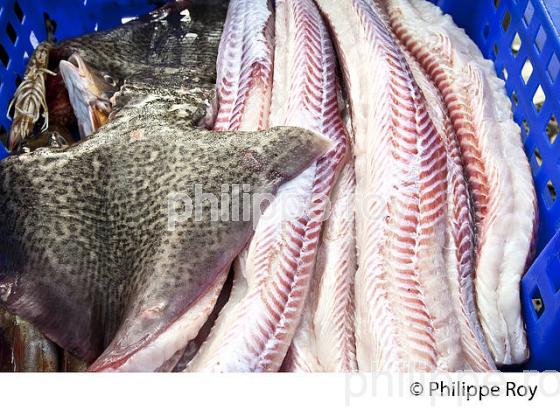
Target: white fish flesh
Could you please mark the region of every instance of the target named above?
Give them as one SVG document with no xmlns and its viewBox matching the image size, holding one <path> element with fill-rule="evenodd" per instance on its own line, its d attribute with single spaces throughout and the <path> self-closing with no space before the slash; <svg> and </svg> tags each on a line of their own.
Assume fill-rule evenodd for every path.
<svg viewBox="0 0 560 410">
<path fill-rule="evenodd" d="M 291 124 L 321 133 L 334 142 L 333 148 L 313 166 L 309 168 L 290 184 L 279 190 L 275 200 L 260 219 L 247 256 L 243 286 L 246 286 L 246 293 L 232 310 L 225 306 L 229 321 L 217 319 L 225 328 L 210 334 L 210 340 L 192 362 L 191 370 L 234 371 L 276 371 L 280 368 L 301 317 L 314 267 L 323 216 L 325 212 L 328 197 L 343 159 L 346 155 L 348 139 L 341 119 L 336 78 L 336 60 L 328 31 L 318 11 L 311 0 L 276 2 L 276 43 L 273 96 L 270 119 L 271 126 Z"/>
<path fill-rule="evenodd" d="M 354 324 L 355 319 L 354 296 L 354 280 L 357 268 L 356 263 L 355 223 L 354 205 L 355 179 L 353 161 L 346 163 L 332 192 L 329 216 L 324 223 L 314 275 L 302 318 L 282 367 L 282 371 L 301 372 L 349 372 L 357 370 Z"/>
<path fill-rule="evenodd" d="M 474 290 L 474 223 L 470 205 L 470 198 L 461 158 L 459 144 L 446 108 L 440 93 L 419 65 L 410 54 L 406 53 L 408 62 L 414 77 L 425 97 L 428 104 L 428 111 L 439 133 L 445 137 L 448 162 L 448 204 L 447 239 L 445 248 L 447 252 L 446 263 L 450 288 L 456 313 L 461 331 L 461 342 L 468 367 L 477 372 L 495 370 L 494 362 L 486 343 L 477 314 Z"/>
<path fill-rule="evenodd" d="M 220 131 L 233 130 L 260 130 L 268 128 L 272 91 L 274 47 L 274 18 L 271 1 L 267 0 L 231 0 L 218 54 L 217 76 L 217 112 L 213 128 Z M 187 366 L 185 371 L 233 371 L 238 369 L 235 367 L 236 353 L 230 349 L 229 341 L 237 335 L 245 324 L 243 315 L 258 296 L 256 292 L 249 293 L 249 286 L 257 286 L 256 278 L 247 269 L 248 245 L 233 263 L 234 281 L 229 299 L 221 311 L 207 339 Z M 215 367 L 220 358 L 224 358 L 223 367 Z M 229 366 L 230 361 L 234 364 Z"/>
<path fill-rule="evenodd" d="M 274 28 L 270 1 L 266 0 L 232 0 L 228 7 L 228 12 L 219 49 L 217 63 L 217 112 L 213 129 L 219 131 L 254 131 L 268 128 L 268 122 L 272 89 L 273 61 L 273 34 Z"/>
<path fill-rule="evenodd" d="M 425 1 L 410 1 L 392 0 L 388 2 L 394 31 L 427 72 L 443 96 L 459 141 L 474 209 L 476 234 L 475 288 L 480 321 L 490 349 L 497 364 L 521 363 L 527 359 L 528 352 L 519 296 L 519 283 L 532 256 L 536 231 L 537 209 L 529 165 L 522 148 L 519 128 L 512 119 L 511 105 L 504 91 L 503 82 L 497 78 L 491 62 L 483 58 L 479 50 L 463 31 L 454 25 L 449 16 L 444 16 L 438 8 Z"/>
<path fill-rule="evenodd" d="M 329 218 L 325 222 L 316 266 L 317 300 L 313 318 L 313 326 L 317 349 L 317 357 L 324 371 L 333 372 L 348 372 L 357 370 L 355 336 L 354 325 L 355 319 L 354 296 L 354 281 L 357 268 L 356 262 L 355 217 L 354 211 L 355 177 L 353 160 L 345 165 L 341 173 L 331 196 L 331 212 Z"/>
<path fill-rule="evenodd" d="M 356 337 L 358 368 L 364 371 L 456 370 L 465 367 L 460 343 L 456 343 L 458 328 L 448 285 L 444 251 L 447 213 L 447 164 L 445 143 L 429 116 L 424 98 L 413 78 L 405 59 L 376 4 L 362 0 L 337 1 L 317 0 L 329 23 L 337 43 L 349 94 L 355 138 L 356 204 L 356 219 L 358 258 L 358 270 L 355 281 L 356 301 Z"/>
</svg>

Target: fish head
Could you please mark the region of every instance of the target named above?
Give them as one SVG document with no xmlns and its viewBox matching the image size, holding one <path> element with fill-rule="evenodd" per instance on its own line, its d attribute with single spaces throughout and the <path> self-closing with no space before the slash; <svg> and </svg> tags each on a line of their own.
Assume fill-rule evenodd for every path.
<svg viewBox="0 0 560 410">
<path fill-rule="evenodd" d="M 77 120 L 81 138 L 86 138 L 108 121 L 108 117 L 112 109 L 109 99 L 117 90 L 117 82 L 108 75 L 103 75 L 85 62 L 79 54 L 74 54 L 67 60 L 62 60 L 59 65 L 60 73 L 64 81 L 75 116 Z"/>
</svg>

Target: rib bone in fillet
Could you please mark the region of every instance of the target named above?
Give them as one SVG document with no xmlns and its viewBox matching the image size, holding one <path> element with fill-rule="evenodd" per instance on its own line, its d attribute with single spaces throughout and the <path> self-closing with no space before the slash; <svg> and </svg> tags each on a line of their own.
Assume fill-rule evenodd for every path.
<svg viewBox="0 0 560 410">
<path fill-rule="evenodd" d="M 273 203 L 260 220 L 246 256 L 246 264 L 238 264 L 244 278 L 238 278 L 246 290 L 242 296 L 234 292 L 236 304 L 235 309 L 223 308 L 230 319 L 218 321 L 209 339 L 192 363 L 191 368 L 219 371 L 275 371 L 280 367 L 300 319 L 313 269 L 323 215 L 327 204 L 326 199 L 334 183 L 337 170 L 346 152 L 347 137 L 339 113 L 335 66 L 336 62 L 328 33 L 311 1 L 277 2 L 277 48 L 275 58 L 273 100 L 270 124 L 292 124 L 318 132 L 330 138 L 334 143 L 333 149 L 306 171 L 299 178 L 279 192 Z"/>
<path fill-rule="evenodd" d="M 330 25 L 337 43 L 349 94 L 355 138 L 356 210 L 358 269 L 355 282 L 356 296 L 356 336 L 358 367 L 362 370 L 455 370 L 465 367 L 461 345 L 456 343 L 458 330 L 457 320 L 453 310 L 445 263 L 444 247 L 446 239 L 447 197 L 447 160 L 444 140 L 435 127 L 426 109 L 426 101 L 414 80 L 404 56 L 376 4 L 363 0 L 336 1 L 317 0 Z"/>
<path fill-rule="evenodd" d="M 520 363 L 527 359 L 528 353 L 519 297 L 519 283 L 530 259 L 534 242 L 537 215 L 535 195 L 528 162 L 521 145 L 519 127 L 512 121 L 511 106 L 504 92 L 503 82 L 497 78 L 492 64 L 483 58 L 479 50 L 463 31 L 454 25 L 450 17 L 442 15 L 439 9 L 426 1 L 389 0 L 387 4 L 393 29 L 399 38 L 422 65 L 442 94 L 459 141 L 475 213 L 476 251 L 475 287 L 480 320 L 488 344 L 496 362 L 500 364 Z"/>
</svg>

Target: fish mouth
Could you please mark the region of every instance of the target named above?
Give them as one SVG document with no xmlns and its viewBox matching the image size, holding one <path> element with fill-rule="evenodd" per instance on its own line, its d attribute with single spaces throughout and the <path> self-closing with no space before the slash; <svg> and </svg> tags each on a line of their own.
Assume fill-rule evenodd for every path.
<svg viewBox="0 0 560 410">
<path fill-rule="evenodd" d="M 109 99 L 116 92 L 117 88 L 116 83 L 108 76 L 104 77 L 84 61 L 79 54 L 74 54 L 67 60 L 62 60 L 59 65 L 59 69 L 66 88 L 68 92 L 70 103 L 77 121 L 81 139 L 88 137 L 101 127 L 107 123 L 110 114 L 112 110 L 112 105 Z"/>
</svg>

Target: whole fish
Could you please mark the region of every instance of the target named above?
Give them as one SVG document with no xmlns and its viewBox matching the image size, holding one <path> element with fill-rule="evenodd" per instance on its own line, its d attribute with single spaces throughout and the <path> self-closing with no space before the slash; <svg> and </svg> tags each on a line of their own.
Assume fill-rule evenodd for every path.
<svg viewBox="0 0 560 410">
<path fill-rule="evenodd" d="M 460 147 L 474 210 L 476 235 L 475 289 L 479 317 L 487 343 L 497 364 L 511 364 L 524 362 L 529 354 L 521 312 L 519 290 L 520 280 L 532 258 L 537 228 L 537 205 L 529 164 L 523 150 L 519 128 L 513 121 L 510 102 L 505 94 L 503 82 L 497 77 L 491 62 L 485 60 L 472 40 L 435 6 L 424 0 L 388 0 L 387 4 L 393 29 L 402 42 L 420 63 L 440 92 L 446 104 Z M 475 315 L 472 302 L 467 310 L 468 315 Z"/>
<path fill-rule="evenodd" d="M 160 8 L 146 15 L 108 31 L 97 32 L 66 40 L 59 43 L 44 42 L 39 45 L 30 59 L 23 81 L 18 88 L 13 99 L 14 118 L 9 137 L 9 146 L 11 150 L 23 140 L 30 137 L 37 128 L 48 129 L 51 108 L 57 108 L 56 113 L 70 104 L 82 133 L 91 134 L 113 108 L 109 100 L 115 91 L 131 76 L 143 71 L 155 73 L 159 70 L 167 73 L 189 69 L 204 76 L 215 76 L 215 48 L 221 34 L 225 12 L 224 1 L 206 5 L 196 1 L 188 2 L 193 5 L 188 9 L 186 1 L 177 1 Z M 160 78 L 153 74 L 155 85 Z M 53 100 L 49 97 L 63 95 Z M 63 84 L 67 94 L 60 88 Z"/>
<path fill-rule="evenodd" d="M 109 98 L 114 95 L 117 89 L 115 80 L 107 76 L 103 78 L 83 60 L 80 54 L 75 53 L 70 56 L 68 60 L 62 60 L 59 65 L 59 70 L 65 86 L 68 92 L 70 103 L 77 121 L 79 131 L 81 139 L 86 138 L 106 123 L 111 112 L 112 108 Z"/>
<path fill-rule="evenodd" d="M 158 22 L 168 19 L 171 26 L 181 31 L 178 56 L 169 51 L 159 65 L 148 67 L 129 63 L 121 72 L 126 74 L 123 85 L 113 97 L 113 109 L 109 122 L 81 143 L 65 149 L 44 148 L 0 161 L 0 304 L 34 324 L 39 330 L 66 350 L 93 364 L 89 370 L 155 370 L 169 363 L 197 334 L 211 312 L 219 293 L 215 285 L 223 272 L 249 240 L 254 220 L 235 215 L 235 202 L 252 207 L 254 195 L 273 193 L 281 183 L 294 177 L 328 149 L 331 143 L 324 138 L 305 130 L 285 127 L 259 133 L 207 131 L 196 127 L 205 117 L 215 94 L 215 63 L 225 12 L 224 7 L 186 6 L 185 2 L 175 2 L 149 15 Z M 80 52 L 86 63 L 93 66 L 96 56 Z M 225 187 L 230 187 L 230 200 L 220 206 Z M 158 30 L 152 30 L 151 40 L 158 40 Z M 151 51 L 144 48 L 136 54 L 150 55 Z M 106 40 L 107 33 L 99 36 L 101 43 Z M 166 50 L 167 39 L 158 50 Z M 243 194 L 235 186 L 244 186 Z M 122 38 L 131 38 L 121 31 Z"/>
</svg>

